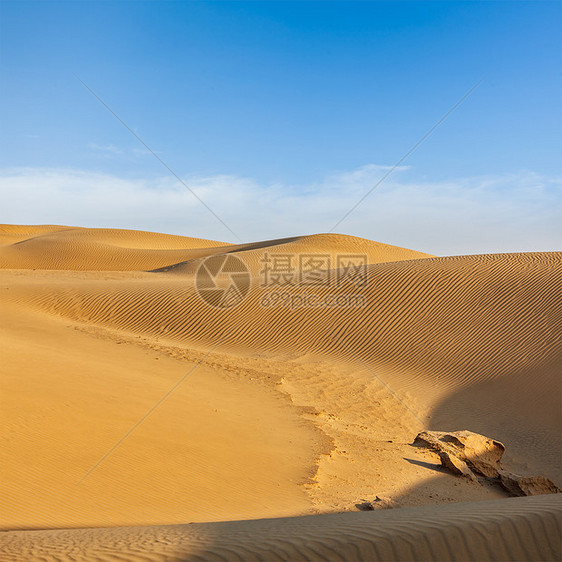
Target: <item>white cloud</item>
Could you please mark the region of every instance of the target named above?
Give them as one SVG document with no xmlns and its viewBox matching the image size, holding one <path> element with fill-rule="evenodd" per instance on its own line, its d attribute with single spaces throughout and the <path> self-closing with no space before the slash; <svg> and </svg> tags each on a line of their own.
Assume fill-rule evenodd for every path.
<svg viewBox="0 0 562 562">
<path fill-rule="evenodd" d="M 399 180 L 407 168 L 398 169 L 382 184 L 337 228 L 337 232 L 359 236 L 441 255 L 495 252 L 553 250 L 562 249 L 562 230 L 559 225 L 562 208 L 562 178 L 548 178 L 529 171 L 506 175 L 463 178 L 449 181 L 423 182 Z M 26 168 L 0 171 L 0 194 L 3 205 L 1 222 L 31 224 L 60 224 L 85 226 L 130 228 L 166 232 L 235 242 L 231 234 L 197 200 L 186 188 L 169 175 L 154 179 L 129 179 L 106 174 L 75 170 Z M 205 177 L 186 177 L 185 181 L 209 207 L 245 241 L 251 241 L 328 231 L 390 168 L 384 166 L 368 165 L 356 170 L 327 177 L 317 183 L 301 186 L 277 184 L 263 185 L 251 179 L 224 175 Z"/>
</svg>

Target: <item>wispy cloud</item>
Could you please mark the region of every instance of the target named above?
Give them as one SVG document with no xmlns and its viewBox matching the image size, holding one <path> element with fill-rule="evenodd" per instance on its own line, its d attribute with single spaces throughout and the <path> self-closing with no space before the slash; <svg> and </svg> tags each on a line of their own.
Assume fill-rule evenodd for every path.
<svg viewBox="0 0 562 562">
<path fill-rule="evenodd" d="M 90 143 L 88 146 L 96 152 L 110 156 L 121 156 L 125 155 L 130 156 L 137 158 L 138 157 L 145 156 L 151 153 L 147 150 L 142 148 L 132 147 L 134 148 L 123 148 L 116 146 L 112 144 L 106 145 L 101 145 L 94 143 Z"/>
<path fill-rule="evenodd" d="M 559 225 L 562 208 L 562 177 L 546 177 L 530 171 L 502 175 L 470 177 L 446 181 L 416 181 L 401 179 L 408 168 L 400 168 L 339 226 L 338 232 L 360 236 L 441 255 L 491 252 L 553 250 L 562 248 L 562 230 Z M 132 179 L 80 170 L 27 168 L 0 171 L 0 193 L 3 203 L 2 222 L 35 224 L 42 223 L 143 229 L 230 241 L 228 233 L 183 186 L 168 176 L 155 179 Z M 310 185 L 261 184 L 249 178 L 224 175 L 184 178 L 190 187 L 247 241 L 327 231 L 387 170 L 386 166 L 368 165 L 355 170 L 332 175 Z"/>
<path fill-rule="evenodd" d="M 114 145 L 99 145 L 95 143 L 91 143 L 90 142 L 89 147 L 95 150 L 104 153 L 108 153 L 114 155 L 119 155 L 123 154 L 123 150 Z"/>
</svg>

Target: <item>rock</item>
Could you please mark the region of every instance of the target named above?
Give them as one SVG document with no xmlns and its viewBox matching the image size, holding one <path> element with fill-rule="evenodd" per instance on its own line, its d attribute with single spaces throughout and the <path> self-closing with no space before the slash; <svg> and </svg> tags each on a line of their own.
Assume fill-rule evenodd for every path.
<svg viewBox="0 0 562 562">
<path fill-rule="evenodd" d="M 372 502 L 366 501 L 364 502 L 355 504 L 355 507 L 361 511 L 370 511 L 374 510 L 374 508 L 372 504 Z"/>
<path fill-rule="evenodd" d="M 500 460 L 505 450 L 505 446 L 500 442 L 469 431 L 448 432 L 426 431 L 419 433 L 414 442 L 414 445 L 425 446 L 437 452 L 443 451 L 465 462 L 471 470 L 483 476 L 495 478 L 499 476 Z"/>
<path fill-rule="evenodd" d="M 442 466 L 447 469 L 453 474 L 460 476 L 464 476 L 474 481 L 477 481 L 476 477 L 469 467 L 464 461 L 445 451 L 440 451 L 439 454 Z"/>
<path fill-rule="evenodd" d="M 500 474 L 501 485 L 514 496 L 525 496 L 549 494 L 561 492 L 560 488 L 549 479 L 543 476 L 526 477 L 503 471 Z"/>
<path fill-rule="evenodd" d="M 511 473 L 503 469 L 500 462 L 506 447 L 500 442 L 469 431 L 464 430 L 453 432 L 425 431 L 418 434 L 415 439 L 413 445 L 431 449 L 439 455 L 442 466 L 453 474 L 477 481 L 477 475 L 498 483 L 513 496 L 523 496 L 558 493 L 562 491 L 555 483 L 543 476 L 522 476 Z"/>
<path fill-rule="evenodd" d="M 391 509 L 400 507 L 400 505 L 395 501 L 388 497 L 382 496 L 376 496 L 374 501 L 361 500 L 363 503 L 356 504 L 357 508 L 362 511 L 368 511 L 380 509 Z"/>
</svg>

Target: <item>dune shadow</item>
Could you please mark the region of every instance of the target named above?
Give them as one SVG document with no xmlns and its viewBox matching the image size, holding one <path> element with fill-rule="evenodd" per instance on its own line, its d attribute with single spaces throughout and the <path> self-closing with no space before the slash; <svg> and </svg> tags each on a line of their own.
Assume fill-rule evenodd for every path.
<svg viewBox="0 0 562 562">
<path fill-rule="evenodd" d="M 562 447 L 560 435 L 562 424 L 562 385 L 556 364 L 549 369 L 542 368 L 539 372 L 529 369 L 462 388 L 444 399 L 433 408 L 430 417 L 429 429 L 439 431 L 453 431 L 466 429 L 502 442 L 505 446 L 504 464 L 515 471 L 531 475 L 542 474 L 554 480 L 559 486 L 562 482 Z"/>
</svg>

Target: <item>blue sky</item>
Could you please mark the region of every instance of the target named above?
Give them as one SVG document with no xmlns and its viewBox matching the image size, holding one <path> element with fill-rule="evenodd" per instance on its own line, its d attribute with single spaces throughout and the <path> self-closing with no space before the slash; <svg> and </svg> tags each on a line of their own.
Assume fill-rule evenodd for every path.
<svg viewBox="0 0 562 562">
<path fill-rule="evenodd" d="M 127 185 L 150 191 L 176 190 L 165 170 L 75 78 L 74 73 L 87 83 L 176 173 L 213 199 L 206 201 L 244 239 L 266 238 L 329 230 L 344 212 L 481 78 L 483 84 L 403 163 L 405 167 L 394 174 L 338 227 L 338 231 L 438 253 L 556 249 L 562 241 L 555 211 L 560 211 L 562 62 L 561 2 L 18 2 L 0 3 L 1 102 L 0 161 L 2 183 L 12 201 L 2 222 L 59 222 L 95 226 L 137 227 L 236 241 L 206 210 L 186 199 L 183 218 L 164 208 L 151 221 L 149 208 L 127 215 L 125 195 L 115 188 L 113 212 L 96 209 L 79 194 L 98 186 Z M 413 204 L 404 195 L 411 188 L 450 216 L 413 223 L 397 208 Z M 478 223 L 478 209 L 467 215 L 466 197 L 483 210 L 495 209 L 487 224 Z M 490 230 L 488 236 L 454 235 L 461 219 L 467 234 L 471 227 Z M 307 215 L 291 214 L 289 202 L 311 207 Z M 70 191 L 75 206 L 62 211 L 64 198 Z M 522 220 L 528 229 L 509 244 Z M 476 194 L 483 184 L 493 191 L 480 198 Z M 255 210 L 266 216 L 263 221 L 251 219 Z M 441 235 L 453 238 L 445 243 L 434 242 Z"/>
</svg>

